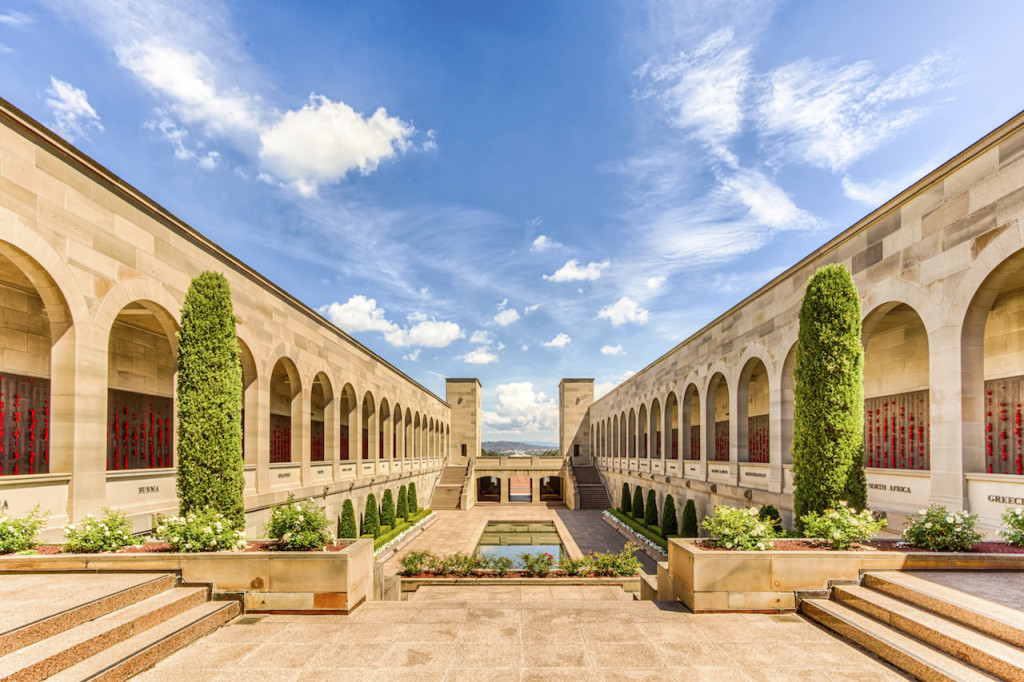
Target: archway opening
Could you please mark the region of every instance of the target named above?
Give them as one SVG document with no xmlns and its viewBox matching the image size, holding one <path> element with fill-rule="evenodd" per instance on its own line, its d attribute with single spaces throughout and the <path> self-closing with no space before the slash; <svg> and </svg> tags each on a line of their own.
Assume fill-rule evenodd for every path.
<svg viewBox="0 0 1024 682">
<path fill-rule="evenodd" d="M 668 434 L 668 449 L 667 453 L 668 459 L 674 460 L 678 460 L 680 455 L 679 450 L 679 405 L 675 392 L 670 392 L 666 399 L 665 408 L 665 428 Z"/>
<path fill-rule="evenodd" d="M 270 463 L 285 463 L 292 462 L 293 436 L 293 415 L 298 406 L 296 399 L 301 389 L 298 373 L 290 359 L 282 358 L 275 363 L 271 376 L 270 401 Z"/>
<path fill-rule="evenodd" d="M 697 461 L 701 459 L 701 409 L 699 395 L 696 385 L 690 384 L 685 391 L 683 401 L 684 444 L 684 460 Z"/>
<path fill-rule="evenodd" d="M 650 430 L 653 441 L 652 448 L 652 456 L 657 459 L 661 459 L 663 453 L 662 446 L 661 415 L 660 402 L 655 398 L 652 403 L 650 414 Z"/>
<path fill-rule="evenodd" d="M 390 454 L 393 445 L 392 441 L 391 416 L 390 406 L 386 398 L 381 400 L 378 422 L 378 429 L 377 433 L 378 439 L 378 459 L 385 459 L 386 453 Z"/>
<path fill-rule="evenodd" d="M 258 419 L 247 418 L 247 413 L 250 417 L 257 413 L 258 401 L 258 394 L 256 381 L 258 373 L 255 360 L 248 346 L 239 338 L 240 360 L 242 371 L 242 409 L 241 413 L 242 427 L 242 456 L 244 461 L 246 457 L 246 443 L 257 443 L 258 433 Z"/>
<path fill-rule="evenodd" d="M 741 449 L 739 456 L 740 461 L 759 463 L 768 463 L 770 458 L 769 419 L 769 390 L 768 373 L 763 362 L 757 358 L 749 360 L 742 371 L 739 384 L 737 405 L 739 412 L 737 416 L 737 424 L 740 428 L 738 443 Z"/>
<path fill-rule="evenodd" d="M 351 384 L 346 384 L 342 390 L 339 402 L 340 415 L 339 434 L 339 456 L 342 461 L 347 461 L 355 454 L 352 442 L 353 427 L 355 426 L 357 401 L 355 391 Z"/>
<path fill-rule="evenodd" d="M 530 476 L 513 476 L 509 478 L 509 502 L 523 502 L 528 503 L 532 502 L 532 482 Z"/>
<path fill-rule="evenodd" d="M 327 458 L 327 429 L 333 408 L 332 391 L 328 378 L 322 372 L 317 374 L 313 381 L 310 399 L 310 462 L 324 462 Z"/>
<path fill-rule="evenodd" d="M 647 420 L 647 409 L 645 405 L 641 405 L 638 413 L 637 422 L 637 426 L 639 434 L 638 442 L 639 456 L 645 459 L 649 456 L 649 435 Z"/>
<path fill-rule="evenodd" d="M 362 449 L 361 456 L 362 460 L 370 460 L 370 452 L 375 452 L 377 448 L 371 448 L 370 437 L 372 435 L 376 436 L 377 431 L 374 427 L 376 418 L 375 401 L 372 393 L 367 392 L 364 396 L 361 408 L 361 421 Z"/>
<path fill-rule="evenodd" d="M 708 420 L 708 438 L 713 447 L 709 453 L 711 461 L 725 462 L 730 460 L 730 435 L 729 431 L 730 423 L 729 391 L 724 377 L 721 373 L 716 373 L 711 379 L 708 390 L 707 405 L 708 414 L 714 417 Z"/>
<path fill-rule="evenodd" d="M 540 501 L 546 501 L 557 502 L 562 500 L 562 491 L 561 478 L 558 476 L 546 476 L 541 478 L 539 488 Z"/>
<path fill-rule="evenodd" d="M 495 476 L 482 476 L 477 479 L 477 502 L 493 502 L 497 503 L 501 501 L 501 479 Z"/>
<path fill-rule="evenodd" d="M 631 408 L 629 414 L 628 422 L 627 426 L 628 430 L 628 436 L 629 458 L 631 459 L 636 458 L 637 454 L 636 416 L 635 410 Z"/>
</svg>

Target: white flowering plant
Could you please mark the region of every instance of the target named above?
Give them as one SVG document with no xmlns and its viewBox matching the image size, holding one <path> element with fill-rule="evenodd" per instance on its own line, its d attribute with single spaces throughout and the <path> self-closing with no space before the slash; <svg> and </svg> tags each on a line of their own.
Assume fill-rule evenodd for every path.
<svg viewBox="0 0 1024 682">
<path fill-rule="evenodd" d="M 195 552 L 245 549 L 246 543 L 244 530 L 236 528 L 235 524 L 223 514 L 210 507 L 187 512 L 184 516 L 174 517 L 165 517 L 159 520 L 154 531 L 154 536 L 158 539 L 169 543 L 175 552 Z"/>
<path fill-rule="evenodd" d="M 323 550 L 333 537 L 327 530 L 328 522 L 325 511 L 308 498 L 298 502 L 290 498 L 285 504 L 273 508 L 266 529 L 267 536 L 278 541 L 279 548 L 286 550 Z"/>
<path fill-rule="evenodd" d="M 867 509 L 857 512 L 841 501 L 840 506 L 826 510 L 820 513 L 812 512 L 801 518 L 805 536 L 809 538 L 822 538 L 833 550 L 847 550 L 856 542 L 864 542 L 870 539 L 886 526 L 886 520 L 875 520 L 871 511 Z"/>
<path fill-rule="evenodd" d="M 715 506 L 714 515 L 704 518 L 701 525 L 711 536 L 718 548 L 751 551 L 772 549 L 772 542 L 776 535 L 774 525 L 759 518 L 757 507 L 743 508 L 736 508 L 723 505 Z"/>
<path fill-rule="evenodd" d="M 1000 530 L 999 534 L 1008 544 L 1020 547 L 1024 545 L 1024 507 L 1010 507 L 1003 511 L 1001 517 L 1002 521 L 1006 528 Z"/>
<path fill-rule="evenodd" d="M 65 541 L 62 547 L 62 552 L 75 553 L 91 553 L 116 551 L 124 547 L 138 545 L 144 543 L 144 538 L 132 534 L 133 522 L 121 511 L 103 507 L 103 518 L 97 518 L 88 513 L 79 525 L 69 524 L 64 527 Z"/>
<path fill-rule="evenodd" d="M 916 516 L 908 518 L 902 539 L 911 545 L 934 551 L 968 551 L 983 538 L 983 534 L 974 530 L 978 516 L 964 511 L 952 512 L 947 510 L 944 505 L 932 504 L 925 508 L 921 509 Z"/>
<path fill-rule="evenodd" d="M 37 535 L 43 528 L 48 517 L 47 513 L 41 512 L 37 504 L 23 517 L 9 516 L 5 513 L 0 513 L 0 554 L 24 552 L 34 547 L 37 543 Z"/>
</svg>

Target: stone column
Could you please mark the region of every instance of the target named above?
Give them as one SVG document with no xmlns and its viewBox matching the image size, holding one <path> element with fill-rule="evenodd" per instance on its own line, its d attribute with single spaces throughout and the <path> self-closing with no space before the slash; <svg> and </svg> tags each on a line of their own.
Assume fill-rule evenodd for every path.
<svg viewBox="0 0 1024 682">
<path fill-rule="evenodd" d="M 946 325 L 929 334 L 930 467 L 931 471 L 930 501 L 958 510 L 967 508 L 967 483 L 964 474 L 968 471 L 983 471 L 984 411 L 983 349 L 979 349 L 966 360 L 962 358 L 959 329 L 953 325 Z M 965 462 L 965 452 L 970 452 L 964 439 L 970 439 L 978 461 Z"/>
</svg>

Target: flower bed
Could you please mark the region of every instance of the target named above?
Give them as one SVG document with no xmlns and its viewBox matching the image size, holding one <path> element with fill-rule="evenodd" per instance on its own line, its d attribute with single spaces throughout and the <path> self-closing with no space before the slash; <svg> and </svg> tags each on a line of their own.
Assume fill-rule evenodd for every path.
<svg viewBox="0 0 1024 682">
<path fill-rule="evenodd" d="M 648 528 L 643 526 L 632 518 L 615 509 L 606 509 L 603 515 L 605 519 L 624 530 L 639 541 L 644 546 L 653 550 L 663 556 L 667 554 L 668 548 L 667 540 Z"/>
<path fill-rule="evenodd" d="M 935 552 L 937 551 L 915 546 L 901 540 L 873 540 L 868 542 L 858 543 L 852 543 L 850 551 L 895 551 L 921 553 Z M 810 538 L 787 538 L 773 540 L 770 550 L 779 551 L 830 551 L 829 544 L 825 540 Z M 1015 554 L 1024 555 L 1024 547 L 1015 546 L 1006 543 L 989 541 L 976 543 L 972 548 L 960 552 L 968 554 Z M 736 550 L 718 546 L 711 540 L 697 540 L 692 543 L 705 551 L 711 551 L 732 552 Z"/>
<path fill-rule="evenodd" d="M 399 544 L 403 541 L 405 537 L 433 515 L 433 511 L 428 508 L 419 512 L 410 519 L 398 525 L 393 529 L 374 539 L 375 555 L 380 555 Z"/>
<path fill-rule="evenodd" d="M 337 552 L 342 550 L 353 542 L 349 540 L 340 540 L 330 543 L 322 550 L 293 550 L 281 549 L 278 541 L 261 539 L 259 540 L 248 540 L 244 549 L 234 550 L 219 550 L 217 553 L 265 552 L 270 551 L 314 551 Z M 110 552 L 101 552 L 95 554 L 139 554 L 172 553 L 174 548 L 169 542 L 153 541 L 138 545 L 129 546 Z M 38 545 L 26 551 L 18 553 L 18 556 L 66 554 L 77 554 L 73 552 L 64 551 L 61 545 L 48 544 L 44 545 Z M 209 554 L 213 552 L 202 552 L 202 554 Z"/>
</svg>

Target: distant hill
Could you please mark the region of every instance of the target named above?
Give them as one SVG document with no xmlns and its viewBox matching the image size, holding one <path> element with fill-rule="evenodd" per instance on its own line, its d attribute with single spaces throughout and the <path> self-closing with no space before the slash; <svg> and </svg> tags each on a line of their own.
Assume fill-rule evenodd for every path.
<svg viewBox="0 0 1024 682">
<path fill-rule="evenodd" d="M 514 441 L 488 441 L 482 443 L 482 448 L 487 450 L 496 452 L 521 450 L 527 452 L 535 451 L 540 452 L 559 448 L 556 443 L 530 443 Z"/>
</svg>

